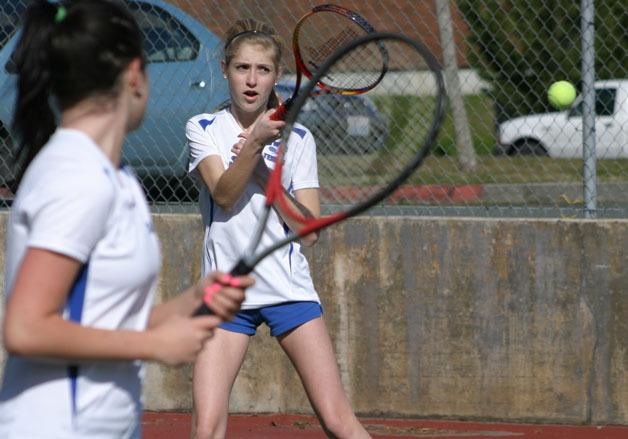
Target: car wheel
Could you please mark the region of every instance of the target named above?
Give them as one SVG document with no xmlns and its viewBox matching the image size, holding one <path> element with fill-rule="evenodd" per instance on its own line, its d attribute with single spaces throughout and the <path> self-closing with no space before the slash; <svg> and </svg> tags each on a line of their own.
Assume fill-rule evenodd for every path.
<svg viewBox="0 0 628 439">
<path fill-rule="evenodd" d="M 363 137 L 357 138 L 353 141 L 353 145 L 351 153 L 356 154 L 367 154 L 376 151 L 376 145 L 374 141 L 372 136 L 368 137 Z"/>
<path fill-rule="evenodd" d="M 386 139 L 388 135 L 387 130 L 387 126 L 382 122 L 374 122 L 369 136 L 365 137 L 363 142 L 363 146 L 360 153 L 374 153 L 380 150 L 384 146 Z"/>
<path fill-rule="evenodd" d="M 543 145 L 539 142 L 535 140 L 529 139 L 523 139 L 515 143 L 511 149 L 511 155 L 542 156 L 548 156 L 547 152 Z"/>
</svg>

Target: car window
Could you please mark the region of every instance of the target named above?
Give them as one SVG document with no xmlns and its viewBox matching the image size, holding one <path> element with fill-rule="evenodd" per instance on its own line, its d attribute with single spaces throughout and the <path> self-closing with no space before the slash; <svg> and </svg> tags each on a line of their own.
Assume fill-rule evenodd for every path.
<svg viewBox="0 0 628 439">
<path fill-rule="evenodd" d="M 596 116 L 613 116 L 615 112 L 616 90 L 615 88 L 599 88 L 595 90 L 596 97 L 595 104 Z M 575 116 L 582 116 L 582 109 L 583 103 L 581 100 L 571 111 L 569 115 L 570 117 Z"/>
<path fill-rule="evenodd" d="M 191 61 L 198 57 L 200 43 L 186 27 L 166 11 L 154 5 L 143 3 L 131 3 L 130 8 L 142 30 L 144 37 L 144 44 L 148 62 L 150 63 L 184 61 Z"/>
<path fill-rule="evenodd" d="M 597 89 L 596 92 L 596 114 L 602 116 L 612 116 L 615 111 L 615 105 L 616 89 L 613 88 Z"/>
<path fill-rule="evenodd" d="M 24 5 L 20 3 L 8 2 L 0 3 L 0 48 L 1 50 L 4 46 L 17 30 L 21 16 L 24 10 Z"/>
</svg>

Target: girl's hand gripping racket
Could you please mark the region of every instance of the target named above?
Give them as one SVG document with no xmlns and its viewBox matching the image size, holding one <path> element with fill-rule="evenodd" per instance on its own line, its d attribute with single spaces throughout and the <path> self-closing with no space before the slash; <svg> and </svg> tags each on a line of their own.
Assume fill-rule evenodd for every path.
<svg viewBox="0 0 628 439">
<path fill-rule="evenodd" d="M 249 248 L 231 272 L 232 276 L 250 273 L 259 262 L 272 252 L 300 238 L 363 212 L 379 203 L 394 203 L 395 197 L 390 197 L 403 183 L 407 182 L 426 157 L 435 142 L 443 121 L 446 97 L 441 69 L 437 61 L 424 45 L 401 34 L 391 33 L 370 33 L 351 41 L 333 52 L 320 66 L 291 105 L 273 169 L 269 177 L 266 189 L 266 202 Z M 390 113 L 387 139 L 384 143 L 377 131 L 370 132 L 369 118 L 358 119 L 359 130 L 350 124 L 357 122 L 347 115 L 346 131 L 337 134 L 335 147 L 317 151 L 319 191 L 325 215 L 318 218 L 305 217 L 287 198 L 285 186 L 282 186 L 282 169 L 293 128 L 316 86 L 325 78 L 336 88 L 351 89 L 370 82 L 370 78 L 381 76 L 388 65 L 392 68 L 371 92 L 373 101 L 377 103 L 380 111 Z M 266 229 L 266 223 L 273 208 L 290 217 L 298 224 L 287 236 L 264 248 L 257 250 Z M 357 99 L 339 97 L 349 103 Z M 333 118 L 336 113 L 324 115 Z"/>
<path fill-rule="evenodd" d="M 296 67 L 296 82 L 293 94 L 290 98 L 280 105 L 271 117 L 272 120 L 283 120 L 300 90 L 302 77 L 312 78 L 313 74 L 334 51 L 355 38 L 375 32 L 372 26 L 361 16 L 355 12 L 336 5 L 325 4 L 314 7 L 298 21 L 294 31 L 292 44 Z M 316 89 L 311 90 L 310 94 L 333 93 L 347 95 L 352 95 L 364 93 L 376 86 L 383 77 L 388 67 L 385 63 L 377 76 L 366 78 L 359 82 L 339 86 L 329 81 L 325 76 L 319 78 Z M 386 53 L 382 50 L 382 56 Z"/>
</svg>

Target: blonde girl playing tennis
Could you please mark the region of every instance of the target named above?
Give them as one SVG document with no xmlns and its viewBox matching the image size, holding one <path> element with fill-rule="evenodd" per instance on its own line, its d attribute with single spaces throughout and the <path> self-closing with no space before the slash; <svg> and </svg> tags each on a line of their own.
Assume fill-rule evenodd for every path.
<svg viewBox="0 0 628 439">
<path fill-rule="evenodd" d="M 281 75 L 282 47 L 274 30 L 253 20 L 237 21 L 226 34 L 222 67 L 230 92 L 230 104 L 217 112 L 197 115 L 188 121 L 186 133 L 190 150 L 190 172 L 197 177 L 200 187 L 200 205 L 204 226 L 203 270 L 230 270 L 247 247 L 264 203 L 264 183 L 276 155 L 279 134 L 285 123 L 269 119 L 278 103 L 273 86 Z M 307 262 L 300 249 L 302 245 L 313 245 L 318 237 L 313 234 L 296 243 L 274 252 L 255 267 L 255 286 L 248 289 L 242 309 L 233 320 L 220 325 L 212 339 L 207 341 L 195 364 L 193 383 L 194 410 L 192 436 L 197 439 L 222 438 L 226 433 L 230 393 L 245 356 L 250 338 L 264 322 L 296 368 L 309 399 L 325 431 L 330 437 L 349 438 L 369 437 L 355 416 L 343 389 L 329 334 L 323 319 L 319 296 L 314 287 Z M 283 177 L 284 188 L 307 215 L 320 216 L 315 144 L 309 129 L 297 124 L 290 138 Z M 284 236 L 288 228 L 299 227 L 290 218 L 283 216 L 280 209 L 274 209 L 261 243 L 262 247 Z"/>
</svg>

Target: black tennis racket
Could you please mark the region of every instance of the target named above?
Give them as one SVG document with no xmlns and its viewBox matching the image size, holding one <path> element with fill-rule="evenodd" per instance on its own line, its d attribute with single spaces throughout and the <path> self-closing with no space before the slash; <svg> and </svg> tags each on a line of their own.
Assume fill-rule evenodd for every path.
<svg viewBox="0 0 628 439">
<path fill-rule="evenodd" d="M 434 144 L 443 121 L 446 99 L 444 83 L 439 63 L 423 44 L 404 35 L 395 33 L 369 33 L 350 42 L 328 56 L 293 102 L 287 114 L 286 125 L 266 189 L 266 204 L 252 237 L 250 246 L 230 274 L 235 275 L 249 274 L 261 260 L 274 251 L 304 236 L 359 214 L 384 201 L 407 181 L 421 164 Z M 351 114 L 351 104 L 355 104 L 356 112 L 360 107 L 354 97 L 330 96 L 339 100 L 345 120 L 339 122 L 344 128 L 325 150 L 317 150 L 319 191 L 326 214 L 318 218 L 305 217 L 287 198 L 286 191 L 281 182 L 283 162 L 292 130 L 311 98 L 311 93 L 324 77 L 333 87 L 350 88 L 368 82 L 371 77 L 380 75 L 384 64 L 392 68 L 370 93 L 372 102 L 376 104 L 381 112 L 390 114 L 391 119 L 386 133 L 370 129 L 368 116 Z M 297 222 L 299 227 L 284 238 L 265 248 L 258 249 L 272 208 L 277 209 Z M 210 312 L 205 305 L 196 312 L 201 313 Z M 329 119 L 338 116 L 338 113 L 322 115 Z M 355 122 L 358 117 L 358 129 L 350 124 Z"/>
<path fill-rule="evenodd" d="M 296 82 L 294 91 L 292 96 L 278 107 L 275 113 L 270 118 L 274 120 L 281 120 L 285 118 L 286 114 L 300 90 L 302 77 L 312 78 L 314 73 L 335 50 L 358 37 L 375 32 L 372 26 L 359 14 L 343 7 L 331 4 L 323 4 L 315 7 L 299 19 L 294 30 L 292 42 L 296 68 Z M 354 95 L 364 93 L 376 86 L 383 77 L 387 69 L 387 63 L 384 63 L 376 74 L 368 77 L 363 77 L 361 81 L 353 83 L 335 84 L 324 76 L 320 77 L 315 88 L 310 91 L 311 95 L 317 95 L 323 93 L 334 93 L 344 95 Z M 385 51 L 381 47 L 382 53 L 385 57 Z"/>
</svg>

